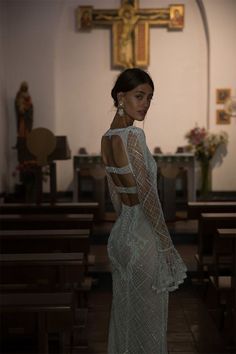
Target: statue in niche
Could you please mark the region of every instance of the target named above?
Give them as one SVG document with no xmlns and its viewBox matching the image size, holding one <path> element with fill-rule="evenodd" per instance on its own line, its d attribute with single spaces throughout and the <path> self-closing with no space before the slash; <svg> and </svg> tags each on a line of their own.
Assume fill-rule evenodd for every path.
<svg viewBox="0 0 236 354">
<path fill-rule="evenodd" d="M 20 137 L 21 138 L 26 139 L 27 135 L 31 132 L 33 125 L 33 106 L 31 97 L 28 90 L 28 83 L 24 81 L 21 84 L 19 89 L 16 95 L 15 102 L 15 107 L 17 126 L 17 143 Z"/>
</svg>

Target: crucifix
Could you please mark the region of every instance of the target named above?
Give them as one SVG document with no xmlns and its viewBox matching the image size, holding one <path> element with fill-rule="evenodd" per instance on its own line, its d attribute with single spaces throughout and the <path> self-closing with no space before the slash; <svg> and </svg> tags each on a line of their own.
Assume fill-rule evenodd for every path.
<svg viewBox="0 0 236 354">
<path fill-rule="evenodd" d="M 97 26 L 111 26 L 112 30 L 112 56 L 113 66 L 122 68 L 137 67 L 141 67 L 146 68 L 149 64 L 149 30 L 150 26 L 162 27 L 166 27 L 170 30 L 182 30 L 184 26 L 184 5 L 170 5 L 169 8 L 151 9 L 140 9 L 139 6 L 138 0 L 121 0 L 121 5 L 118 10 L 112 9 L 95 9 L 91 6 L 79 6 L 76 10 L 76 25 L 79 30 L 84 31 L 88 31 Z"/>
</svg>

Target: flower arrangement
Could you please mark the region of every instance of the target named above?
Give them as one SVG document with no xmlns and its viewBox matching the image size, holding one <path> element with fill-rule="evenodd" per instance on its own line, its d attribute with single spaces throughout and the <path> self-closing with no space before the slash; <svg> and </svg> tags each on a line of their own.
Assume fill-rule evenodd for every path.
<svg viewBox="0 0 236 354">
<path fill-rule="evenodd" d="M 17 173 L 19 173 L 20 179 L 23 183 L 22 179 L 23 179 L 30 182 L 34 177 L 35 169 L 37 166 L 37 165 L 36 161 L 32 161 L 34 160 L 30 161 L 26 161 L 19 163 L 16 167 L 15 172 L 14 170 L 12 174 L 14 178 L 15 177 L 17 176 Z"/>
<path fill-rule="evenodd" d="M 16 178 L 18 174 L 19 176 L 19 181 L 23 184 L 25 193 L 25 196 L 27 201 L 31 201 L 35 200 L 36 192 L 36 178 L 37 168 L 39 168 L 38 162 L 34 160 L 30 160 L 28 161 L 24 161 L 18 164 L 12 174 L 12 176 Z M 42 175 L 42 182 L 47 182 L 47 179 L 49 175 L 49 170 L 48 166 L 43 166 L 42 171 L 41 169 Z"/>
<path fill-rule="evenodd" d="M 210 170 L 210 163 L 212 159 L 221 145 L 227 145 L 228 141 L 228 136 L 226 132 L 221 132 L 217 134 L 215 133 L 211 133 L 204 128 L 201 128 L 197 126 L 190 130 L 185 136 L 189 144 L 188 149 L 195 153 L 196 159 L 200 162 L 201 166 L 201 173 L 202 177 L 201 184 L 201 194 L 206 195 L 210 188 L 211 183 L 211 179 L 209 174 Z"/>
<path fill-rule="evenodd" d="M 227 145 L 228 141 L 228 136 L 226 132 L 221 132 L 217 134 L 215 133 L 211 133 L 204 128 L 201 128 L 196 126 L 196 127 L 190 130 L 185 136 L 189 144 L 189 150 L 194 152 L 195 155 L 198 161 L 209 161 L 212 159 L 216 152 L 219 147 L 224 144 Z"/>
<path fill-rule="evenodd" d="M 16 177 L 19 172 L 20 180 L 21 182 L 26 183 L 32 183 L 33 180 L 34 182 L 35 176 L 35 171 L 38 166 L 39 168 L 37 161 L 33 160 L 28 160 L 30 161 L 25 161 L 18 164 L 12 174 L 13 177 Z M 44 166 L 42 169 L 42 180 L 43 182 L 47 182 L 47 177 L 50 175 L 48 166 Z"/>
</svg>

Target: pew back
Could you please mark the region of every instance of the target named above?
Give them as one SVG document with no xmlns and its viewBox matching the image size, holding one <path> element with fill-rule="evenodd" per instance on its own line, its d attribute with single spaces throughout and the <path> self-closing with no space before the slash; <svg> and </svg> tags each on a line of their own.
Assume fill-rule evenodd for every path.
<svg viewBox="0 0 236 354">
<path fill-rule="evenodd" d="M 93 224 L 94 218 L 93 214 L 4 214 L 0 216 L 0 230 L 10 230 L 33 229 L 67 229 L 86 228 L 91 229 Z"/>
<path fill-rule="evenodd" d="M 95 220 L 98 213 L 99 208 L 99 204 L 96 202 L 76 202 L 64 203 L 60 203 L 56 203 L 52 204 L 46 203 L 37 204 L 33 203 L 32 204 L 22 203 L 4 203 L 0 204 L 0 214 L 80 214 L 84 213 L 89 214 L 94 214 Z"/>
<path fill-rule="evenodd" d="M 17 284 L 19 289 L 33 289 L 36 291 L 52 291 L 59 290 L 61 291 L 75 283 L 80 284 L 84 278 L 84 271 L 85 267 L 84 262 L 84 255 L 81 253 L 29 253 L 25 254 L 21 253 L 22 254 L 0 254 L 0 282 L 2 290 L 11 288 L 15 289 Z"/>
<path fill-rule="evenodd" d="M 0 232 L 0 245 L 1 243 L 0 252 L 3 253 L 34 253 L 59 252 L 83 252 L 87 258 L 90 248 L 90 231 L 89 229 L 47 230 L 41 229 L 43 230 L 5 230 Z"/>
<path fill-rule="evenodd" d="M 217 228 L 234 228 L 236 225 L 236 213 L 202 213 L 199 218 L 198 233 L 198 251 L 200 258 L 204 255 L 211 255 L 213 250 L 213 242 L 215 233 Z"/>
<path fill-rule="evenodd" d="M 198 201 L 200 202 L 188 202 L 187 213 L 188 211 L 188 219 L 199 219 L 200 215 L 203 213 L 236 213 L 236 201 L 227 201 L 223 202 L 218 201 L 212 202 L 202 202 Z"/>
</svg>

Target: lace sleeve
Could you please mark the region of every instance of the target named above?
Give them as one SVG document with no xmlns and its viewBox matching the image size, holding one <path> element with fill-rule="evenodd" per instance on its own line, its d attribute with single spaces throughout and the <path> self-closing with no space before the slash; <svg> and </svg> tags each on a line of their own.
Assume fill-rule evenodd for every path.
<svg viewBox="0 0 236 354">
<path fill-rule="evenodd" d="M 156 269 L 153 281 L 153 289 L 158 292 L 166 290 L 172 290 L 176 289 L 186 276 L 186 268 L 181 258 L 175 248 L 170 237 L 164 218 L 157 190 L 156 179 L 152 172 L 148 168 L 145 158 L 147 152 L 147 148 L 144 134 L 141 129 L 134 132 L 130 132 L 127 141 L 127 149 L 134 176 L 135 176 L 138 192 L 139 201 L 142 206 L 144 213 L 151 225 L 155 236 L 157 254 L 156 261 Z"/>
<path fill-rule="evenodd" d="M 110 196 L 112 203 L 113 206 L 118 217 L 120 215 L 121 209 L 121 202 L 119 194 L 116 192 L 115 188 L 114 183 L 110 175 L 107 172 L 107 179 L 109 191 Z"/>
</svg>

